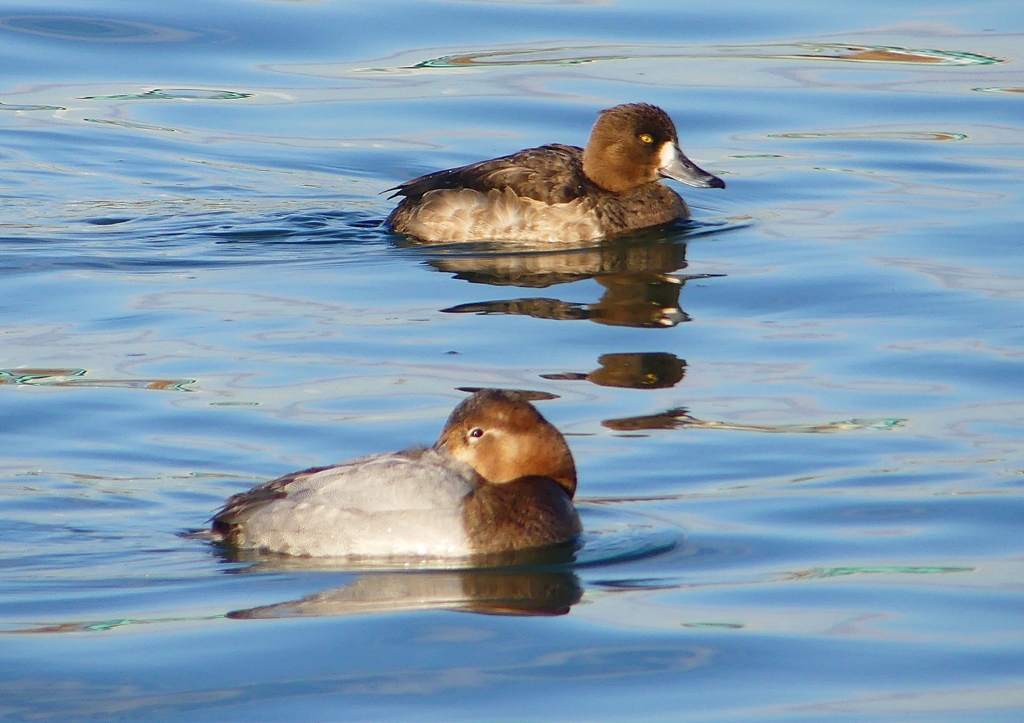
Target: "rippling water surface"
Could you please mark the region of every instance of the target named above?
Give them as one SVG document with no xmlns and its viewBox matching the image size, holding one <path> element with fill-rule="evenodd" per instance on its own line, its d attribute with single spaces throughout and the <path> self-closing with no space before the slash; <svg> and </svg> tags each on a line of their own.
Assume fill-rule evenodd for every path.
<svg viewBox="0 0 1024 723">
<path fill-rule="evenodd" d="M 684 3 L 680 2 L 103 2 L 6 3 L 0 13 L 0 717 L 6 720 L 601 721 L 1017 721 L 1024 710 L 1024 15 L 1019 2 Z M 508 386 L 547 393 L 540 410 L 567 434 L 579 467 L 584 546 L 572 556 L 495 569 L 361 568 L 266 559 L 232 559 L 193 536 L 226 496 L 281 473 L 432 440 L 465 387 Z M 728 181 L 725 191 L 682 189 L 694 210 L 693 223 L 583 248 L 412 245 L 379 226 L 393 204 L 382 191 L 413 176 L 547 142 L 584 143 L 598 109 L 639 99 L 667 109 L 691 158 Z"/>
</svg>

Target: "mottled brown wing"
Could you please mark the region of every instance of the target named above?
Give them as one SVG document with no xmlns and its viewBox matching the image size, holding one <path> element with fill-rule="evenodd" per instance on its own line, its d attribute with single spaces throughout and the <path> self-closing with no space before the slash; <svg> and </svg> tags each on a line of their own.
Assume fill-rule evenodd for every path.
<svg viewBox="0 0 1024 723">
<path fill-rule="evenodd" d="M 400 195 L 415 200 L 430 191 L 456 188 L 483 191 L 511 187 L 517 195 L 547 203 L 566 203 L 585 194 L 585 177 L 582 170 L 582 148 L 558 144 L 552 144 L 521 151 L 511 155 L 425 175 L 395 186 L 392 198 Z"/>
</svg>

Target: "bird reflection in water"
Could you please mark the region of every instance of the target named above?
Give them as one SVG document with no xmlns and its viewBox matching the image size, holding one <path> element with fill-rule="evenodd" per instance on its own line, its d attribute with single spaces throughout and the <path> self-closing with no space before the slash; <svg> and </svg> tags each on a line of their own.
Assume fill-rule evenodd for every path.
<svg viewBox="0 0 1024 723">
<path fill-rule="evenodd" d="M 679 295 L 684 281 L 671 276 L 651 276 L 644 278 L 634 275 L 609 275 L 594 277 L 607 291 L 596 304 L 573 303 L 550 298 L 526 298 L 462 304 L 440 310 L 446 313 L 465 313 L 521 315 L 550 320 L 587 320 L 606 325 L 640 327 L 670 327 L 691 319 L 679 306 Z"/>
<path fill-rule="evenodd" d="M 367 570 L 359 572 L 349 584 L 306 596 L 298 600 L 233 611 L 226 616 L 236 619 L 254 619 L 339 616 L 427 610 L 446 610 L 487 614 L 530 616 L 554 616 L 566 614 L 583 596 L 579 578 L 569 567 L 577 550 L 573 544 L 544 550 L 483 557 L 469 561 L 475 566 L 459 569 Z M 246 553 L 245 560 L 257 562 L 243 572 L 351 569 L 351 562 L 338 569 L 329 560 Z M 236 553 L 231 559 L 241 561 Z"/>
<path fill-rule="evenodd" d="M 644 389 L 657 389 L 673 387 L 684 378 L 687 363 L 673 354 L 662 352 L 646 352 L 644 353 L 613 353 L 601 355 L 598 360 L 599 368 L 587 373 L 562 373 L 540 374 L 542 378 L 550 380 L 580 381 L 585 380 L 600 386 L 609 387 Z"/>
<path fill-rule="evenodd" d="M 606 242 L 598 246 L 547 251 L 502 248 L 491 253 L 436 255 L 427 262 L 437 270 L 453 274 L 455 278 L 479 284 L 528 288 L 543 288 L 592 278 L 606 290 L 596 303 L 581 303 L 543 297 L 530 297 L 459 304 L 442 310 L 447 313 L 507 314 L 559 320 L 588 320 L 605 325 L 657 328 L 670 327 L 691 319 L 680 307 L 680 293 L 686 281 L 692 278 L 708 278 L 712 275 L 683 277 L 671 274 L 686 267 L 685 244 L 658 237 L 654 240 Z"/>
<path fill-rule="evenodd" d="M 831 433 L 867 429 L 882 431 L 902 426 L 907 420 L 899 418 L 862 418 L 821 423 L 799 424 L 751 424 L 699 419 L 691 415 L 686 408 L 679 407 L 667 410 L 656 414 L 605 420 L 601 422 L 602 426 L 613 431 L 629 433 L 650 430 L 683 429 L 690 428 L 773 433 L 807 433 L 812 434 Z"/>
<path fill-rule="evenodd" d="M 681 429 L 701 429 L 775 433 L 796 433 L 805 434 L 832 433 L 866 429 L 882 431 L 901 426 L 907 420 L 899 418 L 858 418 L 818 423 L 758 424 L 701 419 L 694 416 L 684 407 L 676 407 L 655 414 L 602 420 L 601 426 L 630 437 L 646 431 Z M 587 381 L 599 386 L 638 389 L 661 389 L 673 387 L 683 379 L 686 369 L 686 361 L 664 352 L 605 354 L 598 359 L 600 367 L 588 373 L 575 372 L 542 374 L 542 378 L 558 381 Z"/>
</svg>

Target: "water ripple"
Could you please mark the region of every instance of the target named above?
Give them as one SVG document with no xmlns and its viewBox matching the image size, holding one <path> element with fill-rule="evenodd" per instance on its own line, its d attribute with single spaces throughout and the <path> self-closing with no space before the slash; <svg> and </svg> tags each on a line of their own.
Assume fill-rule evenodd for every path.
<svg viewBox="0 0 1024 723">
<path fill-rule="evenodd" d="M 125 20 L 117 20 L 87 16 L 38 14 L 34 15 L 13 15 L 0 18 L 0 29 L 60 40 L 71 40 L 95 42 L 122 43 L 183 42 L 197 39 L 199 33 L 147 23 Z"/>
<path fill-rule="evenodd" d="M 423 68 L 438 69 L 490 66 L 574 65 L 606 61 L 693 58 L 747 58 L 788 60 L 792 59 L 884 63 L 906 63 L 963 66 L 989 65 L 1006 62 L 1000 58 L 971 52 L 935 49 L 918 49 L 892 46 L 833 43 L 795 43 L 782 44 L 714 46 L 668 45 L 638 46 L 634 45 L 579 46 L 488 50 L 451 54 L 428 59 L 400 68 L 374 68 L 366 70 L 380 71 Z"/>
<path fill-rule="evenodd" d="M 197 89 L 188 88 L 158 89 L 160 88 L 138 93 L 90 96 L 82 96 L 81 100 L 237 100 L 252 97 L 252 93 L 223 90 Z"/>
</svg>

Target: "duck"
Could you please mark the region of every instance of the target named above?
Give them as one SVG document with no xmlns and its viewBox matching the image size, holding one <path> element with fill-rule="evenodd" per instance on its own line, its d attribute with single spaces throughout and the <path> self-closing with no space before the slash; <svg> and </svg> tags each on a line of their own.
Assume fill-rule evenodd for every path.
<svg viewBox="0 0 1024 723">
<path fill-rule="evenodd" d="M 497 158 L 424 175 L 390 188 L 392 198 L 403 197 L 384 223 L 393 231 L 426 242 L 510 241 L 580 243 L 634 232 L 689 218 L 689 208 L 679 194 L 659 181 L 666 177 L 697 188 L 725 188 L 725 181 L 693 164 L 680 149 L 676 127 L 663 109 L 643 102 L 618 105 L 600 112 L 585 148 L 560 144 L 549 144 Z"/>
<path fill-rule="evenodd" d="M 365 456 L 335 465 L 291 473 L 231 496 L 211 520 L 211 539 L 230 549 L 309 557 L 378 558 L 460 558 L 535 550 L 574 541 L 583 530 L 573 499 L 577 484 L 575 462 L 563 435 L 530 404 L 527 393 L 513 390 L 479 389 L 454 408 L 433 446 Z"/>
</svg>

